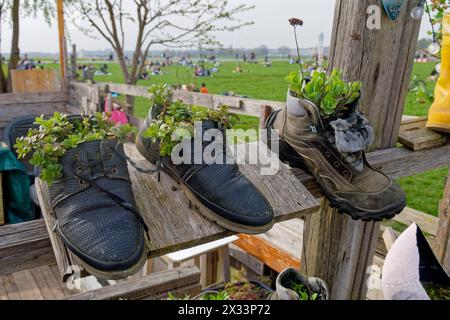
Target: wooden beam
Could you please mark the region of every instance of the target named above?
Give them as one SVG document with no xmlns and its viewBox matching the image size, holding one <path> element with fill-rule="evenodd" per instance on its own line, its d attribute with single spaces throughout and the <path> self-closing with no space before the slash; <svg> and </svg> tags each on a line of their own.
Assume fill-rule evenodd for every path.
<svg viewBox="0 0 450 320">
<path fill-rule="evenodd" d="M 389 252 L 396 241 L 397 240 L 397 236 L 392 228 L 388 227 L 389 228 L 386 228 L 382 236 L 387 250 Z"/>
<path fill-rule="evenodd" d="M 26 223 L 13 225 L 5 225 L 0 228 L 0 276 L 11 274 L 20 271 L 39 267 L 45 265 L 51 264 L 56 262 L 45 224 L 43 220 L 38 220 Z"/>
<path fill-rule="evenodd" d="M 189 288 L 198 285 L 200 278 L 200 273 L 198 268 L 194 266 L 189 266 L 175 269 L 150 275 L 143 278 L 124 282 L 114 285 L 102 288 L 97 290 L 79 294 L 67 298 L 67 300 L 115 300 L 119 299 L 134 300 L 146 299 L 159 296 L 185 288 Z"/>
<path fill-rule="evenodd" d="M 65 32 L 64 9 L 63 0 L 57 0 L 57 17 L 58 23 L 59 39 L 60 61 L 60 67 L 62 86 L 66 88 L 67 82 L 67 52 Z"/>
<path fill-rule="evenodd" d="M 0 101 L 0 108 L 5 108 L 8 106 L 19 104 L 22 105 L 32 104 L 53 103 L 68 103 L 69 99 L 69 91 L 63 91 L 61 92 L 34 93 L 14 93 L 2 94 Z"/>
<path fill-rule="evenodd" d="M 260 117 L 261 107 L 266 106 L 271 106 L 274 110 L 278 110 L 284 107 L 286 103 L 260 100 L 228 96 L 208 94 L 203 94 L 194 92 L 190 92 L 178 90 L 173 90 L 173 101 L 181 100 L 187 104 L 203 106 L 212 109 L 216 109 L 224 105 L 229 106 L 231 111 L 242 114 Z M 148 98 L 152 95 L 148 93 L 148 87 L 123 84 L 103 83 L 97 83 L 101 91 L 114 92 L 124 95 Z"/>
<path fill-rule="evenodd" d="M 335 13 L 331 46 L 329 70 L 336 68 L 342 70 L 344 78 L 348 81 L 361 80 L 363 84 L 363 92 L 359 107 L 366 115 L 374 126 L 376 137 L 374 149 L 392 148 L 396 145 L 412 68 L 421 21 L 411 19 L 409 13 L 418 4 L 412 1 L 407 1 L 403 12 L 395 22 L 390 20 L 383 14 L 381 30 L 370 30 L 366 27 L 367 9 L 370 5 L 380 5 L 379 1 L 371 0 L 336 0 Z M 306 248 L 302 260 L 303 271 L 309 275 L 322 278 L 329 284 L 331 300 L 359 300 L 366 299 L 367 291 L 368 267 L 372 264 L 380 227 L 379 223 L 366 223 L 353 221 L 350 217 L 340 215 L 324 201 L 321 212 L 306 218 L 304 238 Z"/>
<path fill-rule="evenodd" d="M 281 250 L 273 246 L 269 243 L 262 239 L 256 236 L 243 235 L 239 235 L 239 240 L 233 243 L 238 247 L 245 251 L 252 256 L 258 260 L 262 262 L 276 272 L 280 273 L 287 268 L 300 268 L 301 264 L 299 260 L 292 257 L 288 254 Z"/>
<path fill-rule="evenodd" d="M 450 274 L 450 166 L 449 168 L 449 173 L 447 179 L 444 195 L 444 197 L 440 204 L 439 226 L 436 238 L 436 253 L 438 258 L 441 262 L 445 270 Z"/>
</svg>

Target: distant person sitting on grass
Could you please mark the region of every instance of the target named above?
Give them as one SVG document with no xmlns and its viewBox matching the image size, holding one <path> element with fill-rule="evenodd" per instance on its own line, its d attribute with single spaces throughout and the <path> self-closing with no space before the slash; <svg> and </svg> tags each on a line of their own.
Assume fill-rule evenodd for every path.
<svg viewBox="0 0 450 320">
<path fill-rule="evenodd" d="M 105 110 L 108 115 L 109 115 L 109 119 L 113 122 L 118 125 L 122 125 L 130 123 L 129 122 L 123 107 L 121 106 L 120 102 L 112 98 L 110 103 L 108 96 L 107 98 L 106 96 L 105 103 Z"/>
<path fill-rule="evenodd" d="M 207 88 L 205 83 L 203 83 L 201 89 L 200 88 L 200 93 L 204 94 L 208 94 L 209 92 L 209 90 Z"/>
</svg>

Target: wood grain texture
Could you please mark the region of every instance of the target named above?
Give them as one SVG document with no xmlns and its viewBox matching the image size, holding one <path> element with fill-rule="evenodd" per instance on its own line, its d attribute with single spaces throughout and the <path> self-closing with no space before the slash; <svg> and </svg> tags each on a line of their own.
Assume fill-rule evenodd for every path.
<svg viewBox="0 0 450 320">
<path fill-rule="evenodd" d="M 0 98 L 0 108 L 6 105 L 25 104 L 29 104 L 52 103 L 67 103 L 69 99 L 69 91 L 61 91 L 59 92 L 53 92 L 21 93 L 11 93 L 1 94 Z"/>
<path fill-rule="evenodd" d="M 166 175 L 162 173 L 160 183 L 155 175 L 139 174 L 135 168 L 129 166 L 135 196 L 138 207 L 151 231 L 149 246 L 151 250 L 151 257 L 155 257 L 220 239 L 233 234 L 223 229 L 204 218 L 199 212 L 208 210 L 184 187 L 178 184 Z M 274 221 L 279 222 L 301 217 L 316 211 L 318 207 L 318 203 L 302 184 L 298 182 L 286 166 L 281 165 L 279 173 L 274 176 L 260 176 L 259 166 L 247 165 L 240 165 L 241 172 L 245 175 L 256 185 L 269 201 L 274 209 L 276 217 Z M 138 166 L 147 169 L 152 168 L 151 164 L 146 161 L 139 161 Z M 131 155 L 136 152 L 127 148 L 127 152 Z"/>
<path fill-rule="evenodd" d="M 161 181 L 153 174 L 143 174 L 137 171 L 133 166 L 129 165 L 131 180 L 137 206 L 146 223 L 150 230 L 148 246 L 150 250 L 149 257 L 153 258 L 203 244 L 230 236 L 232 232 L 223 229 L 203 217 L 200 212 L 210 210 L 205 207 L 183 186 L 179 185 L 166 174 L 161 173 Z M 261 176 L 260 167 L 252 165 L 241 165 L 240 169 L 260 190 L 266 197 L 274 209 L 277 222 L 303 217 L 318 210 L 318 202 L 295 177 L 286 166 L 281 165 L 279 173 L 274 176 Z M 55 221 L 49 200 L 48 187 L 37 178 L 36 185 L 41 206 L 60 271 L 64 280 L 69 276 L 67 272 L 69 266 L 73 264 L 73 260 L 59 237 L 52 231 Z M 149 169 L 154 167 L 142 158 L 136 150 L 135 144 L 126 144 L 126 153 L 136 161 L 138 166 L 144 169 Z"/>
<path fill-rule="evenodd" d="M 0 173 L 0 226 L 4 225 L 6 221 L 4 206 L 3 195 L 3 186 L 2 188 L 3 175 L 1 171 Z"/>
<path fill-rule="evenodd" d="M 14 225 L 8 225 L 0 227 L 0 275 L 8 275 L 20 271 L 37 267 L 48 264 L 55 263 L 55 259 L 50 241 L 44 221 L 39 220 L 26 223 Z"/>
<path fill-rule="evenodd" d="M 448 138 L 447 136 L 426 128 L 427 118 L 421 118 L 403 121 L 400 127 L 399 142 L 408 148 L 414 151 L 426 150 L 438 147 L 443 145 L 447 142 Z"/>
<path fill-rule="evenodd" d="M 435 245 L 436 253 L 438 258 L 442 264 L 445 270 L 450 274 L 450 170 L 449 173 L 444 193 L 444 197 L 440 204 L 439 211 L 439 227 L 437 233 Z"/>
<path fill-rule="evenodd" d="M 218 95 L 189 92 L 178 90 L 173 90 L 173 100 L 176 101 L 180 100 L 187 104 L 203 106 L 212 109 L 216 109 L 224 105 L 229 106 L 231 111 L 236 113 L 249 115 L 259 117 L 261 112 L 261 107 L 266 106 L 271 106 L 274 110 L 278 110 L 284 107 L 285 103 L 270 101 L 256 100 L 244 98 Z M 97 84 L 102 91 L 115 92 L 126 95 L 149 98 L 148 87 L 122 84 L 104 83 Z"/>
<path fill-rule="evenodd" d="M 288 268 L 295 268 L 299 269 L 301 264 L 299 260 L 292 257 L 287 253 L 274 247 L 273 245 L 259 237 L 255 236 L 245 235 L 239 235 L 240 240 L 236 241 L 234 244 L 238 247 L 245 251 L 249 254 L 269 267 L 279 273 Z"/>
<path fill-rule="evenodd" d="M 45 92 L 56 92 L 61 90 L 61 82 L 55 70 L 45 70 L 35 69 L 33 70 L 12 70 L 11 74 L 12 80 L 12 87 L 14 93 L 22 93 Z"/>
<path fill-rule="evenodd" d="M 127 299 L 131 300 L 151 298 L 166 293 L 185 288 L 185 287 L 198 286 L 200 279 L 200 273 L 198 268 L 194 266 L 189 266 L 175 269 L 150 275 L 138 280 L 124 282 L 111 286 L 102 288 L 94 291 L 79 294 L 66 298 L 69 300 L 108 300 Z"/>
<path fill-rule="evenodd" d="M 56 219 L 49 199 L 49 195 L 48 186 L 41 180 L 38 177 L 35 181 L 36 189 L 42 213 L 46 226 L 49 237 L 53 248 L 54 254 L 58 267 L 60 275 L 60 280 L 65 282 L 70 275 L 72 275 L 72 271 L 70 267 L 77 264 L 71 259 L 67 249 L 61 239 L 54 230 L 53 231 L 56 221 Z"/>
<path fill-rule="evenodd" d="M 342 70 L 344 79 L 348 81 L 361 80 L 363 84 L 362 95 L 359 106 L 374 126 L 376 137 L 373 150 L 391 148 L 396 145 L 415 53 L 420 26 L 420 22 L 410 18 L 409 13 L 417 4 L 412 1 L 406 2 L 406 7 L 396 21 L 389 20 L 387 16 L 383 14 L 381 30 L 370 30 L 366 27 L 367 9 L 370 5 L 380 5 L 378 0 L 336 0 L 334 22 L 331 46 L 329 71 L 335 68 Z M 372 264 L 380 227 L 379 223 L 366 223 L 353 221 L 348 216 L 341 216 L 324 201 L 321 213 L 317 215 L 311 215 L 306 218 L 304 237 L 306 250 L 303 255 L 302 264 L 304 273 L 320 277 L 328 283 L 332 300 L 357 300 L 366 298 L 367 290 L 367 267 Z"/>
</svg>

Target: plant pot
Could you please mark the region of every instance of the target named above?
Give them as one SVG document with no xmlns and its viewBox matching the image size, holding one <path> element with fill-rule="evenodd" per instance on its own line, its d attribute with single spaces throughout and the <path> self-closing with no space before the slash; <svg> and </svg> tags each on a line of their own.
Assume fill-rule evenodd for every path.
<svg viewBox="0 0 450 320">
<path fill-rule="evenodd" d="M 298 270 L 290 268 L 282 272 L 278 277 L 276 283 L 276 293 L 272 296 L 271 300 L 281 300 L 285 301 L 294 300 L 303 300 L 292 288 L 294 284 L 301 284 L 308 288 L 312 294 L 318 294 L 318 300 L 329 300 L 329 292 L 328 287 L 324 281 L 318 278 L 308 277 L 302 274 Z"/>
<path fill-rule="evenodd" d="M 429 300 L 450 299 L 450 277 L 443 268 L 434 254 L 423 233 L 417 225 L 413 224 L 399 237 L 387 255 L 383 269 L 382 286 L 384 297 L 388 300 Z M 439 287 L 442 292 L 447 292 L 447 297 L 438 297 L 429 293 L 432 291 L 426 289 L 432 287 Z"/>
<path fill-rule="evenodd" d="M 288 90 L 287 95 L 286 106 L 287 104 L 287 110 L 289 114 L 295 116 L 300 117 L 304 117 L 306 114 L 305 108 L 304 108 L 300 98 L 298 98 L 292 95 L 290 90 Z"/>
</svg>

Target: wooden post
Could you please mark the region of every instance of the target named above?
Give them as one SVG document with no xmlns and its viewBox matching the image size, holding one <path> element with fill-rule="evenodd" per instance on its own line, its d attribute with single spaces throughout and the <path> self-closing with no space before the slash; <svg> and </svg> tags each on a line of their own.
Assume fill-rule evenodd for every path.
<svg viewBox="0 0 450 320">
<path fill-rule="evenodd" d="M 444 194 L 444 199 L 441 201 L 440 206 L 439 226 L 437 234 L 435 243 L 436 249 L 436 254 L 438 258 L 442 264 L 445 270 L 450 274 L 450 166 L 449 168 L 449 173 L 447 178 L 445 191 Z"/>
<path fill-rule="evenodd" d="M 67 52 L 65 32 L 64 11 L 63 0 L 57 0 L 57 12 L 58 22 L 59 38 L 60 60 L 60 66 L 62 86 L 65 87 L 67 86 Z"/>
<path fill-rule="evenodd" d="M 77 80 L 77 72 L 78 68 L 77 57 L 77 49 L 76 44 L 73 44 L 72 48 L 71 63 L 71 80 Z"/>
<path fill-rule="evenodd" d="M 383 12 L 381 30 L 371 30 L 366 27 L 367 10 L 370 5 L 382 6 L 379 0 L 337 0 L 336 4 L 330 57 L 329 70 L 336 68 L 342 69 L 345 80 L 363 80 L 363 93 L 359 109 L 364 112 L 374 126 L 376 133 L 375 149 L 392 147 L 396 144 L 412 69 L 420 26 L 420 21 L 414 20 L 410 17 L 411 10 L 417 5 L 417 1 L 406 1 L 404 11 L 397 20 L 391 21 Z M 304 273 L 323 278 L 330 287 L 332 300 L 365 300 L 367 292 L 368 267 L 372 265 L 380 227 L 379 223 L 370 223 L 356 222 L 346 216 L 342 216 L 328 206 L 328 202 L 324 201 L 320 214 L 312 215 L 306 218 L 304 235 L 305 247 L 302 264 Z"/>
</svg>

